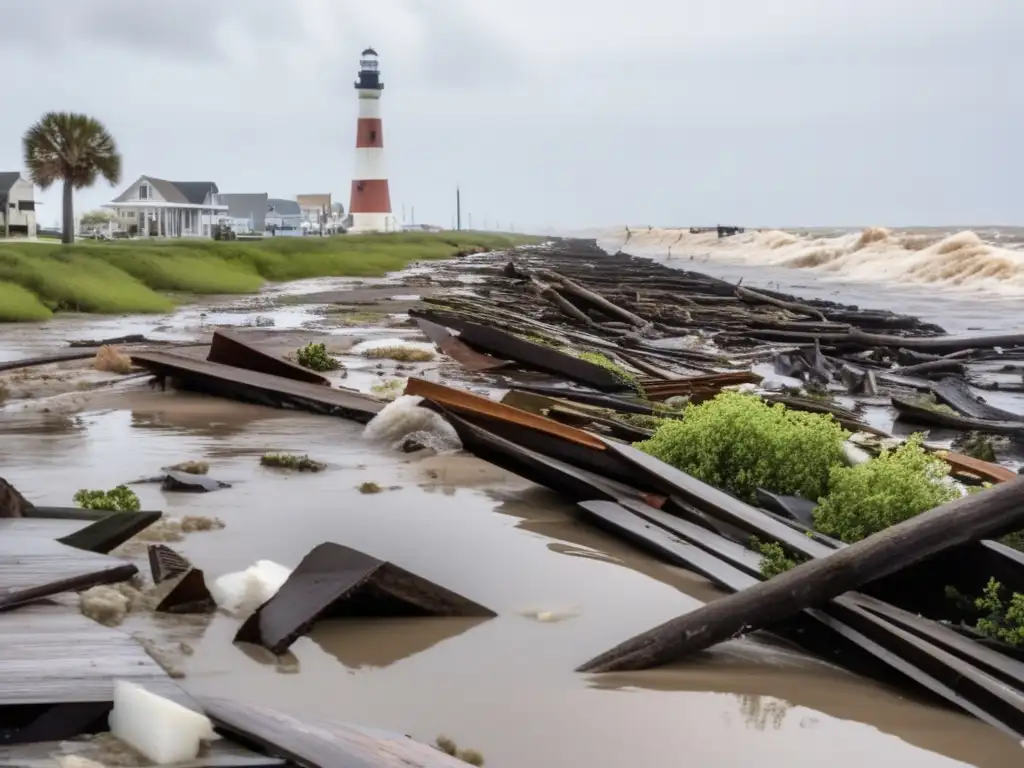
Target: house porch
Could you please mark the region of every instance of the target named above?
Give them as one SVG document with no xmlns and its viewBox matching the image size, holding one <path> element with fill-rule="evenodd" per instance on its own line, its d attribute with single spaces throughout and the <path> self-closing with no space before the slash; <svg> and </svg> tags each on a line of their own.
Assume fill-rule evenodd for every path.
<svg viewBox="0 0 1024 768">
<path fill-rule="evenodd" d="M 150 201 L 125 201 L 102 206 L 114 211 L 118 228 L 144 238 L 150 237 L 165 238 L 194 237 L 212 237 L 213 227 L 227 211 L 228 207 L 224 205 L 197 205 L 186 203 L 169 203 Z"/>
</svg>

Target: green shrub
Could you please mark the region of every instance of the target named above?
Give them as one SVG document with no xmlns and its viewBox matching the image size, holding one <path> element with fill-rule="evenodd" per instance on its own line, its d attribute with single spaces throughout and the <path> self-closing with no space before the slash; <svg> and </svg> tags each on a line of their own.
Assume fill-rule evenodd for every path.
<svg viewBox="0 0 1024 768">
<path fill-rule="evenodd" d="M 750 542 L 751 548 L 760 553 L 762 557 L 759 567 L 759 571 L 764 578 L 768 579 L 785 572 L 797 566 L 797 561 L 791 558 L 780 544 L 776 542 L 762 542 L 756 537 L 751 537 Z"/>
<path fill-rule="evenodd" d="M 975 600 L 975 607 L 987 615 L 977 621 L 976 629 L 982 634 L 1015 646 L 1024 645 L 1024 595 L 1015 592 L 1007 605 L 1002 598 L 1002 585 L 993 578 L 987 584 L 982 596 Z"/>
<path fill-rule="evenodd" d="M 335 359 L 328 354 L 324 343 L 309 343 L 296 351 L 296 360 L 298 364 L 310 370 L 322 372 L 330 371 L 338 369 L 340 365 Z"/>
<path fill-rule="evenodd" d="M 833 469 L 829 481 L 829 494 L 820 501 L 814 513 L 815 526 L 819 530 L 850 544 L 960 496 L 959 488 L 941 481 L 949 474 L 948 465 L 922 448 L 923 435 L 915 434 L 893 451 L 884 450 L 874 459 L 853 467 L 840 466 Z"/>
<path fill-rule="evenodd" d="M 796 494 L 808 499 L 817 499 L 827 492 L 830 469 L 843 461 L 842 444 L 848 435 L 830 415 L 792 411 L 779 404 L 769 406 L 755 396 L 724 391 L 713 399 L 697 406 L 688 406 L 682 419 L 665 421 L 649 440 L 636 444 L 638 448 L 712 485 L 732 492 L 746 500 L 754 501 L 757 487 L 781 494 Z"/>
<path fill-rule="evenodd" d="M 75 493 L 74 500 L 81 508 L 117 512 L 132 512 L 140 510 L 140 501 L 136 493 L 124 485 L 120 485 L 108 491 L 81 489 Z"/>
</svg>

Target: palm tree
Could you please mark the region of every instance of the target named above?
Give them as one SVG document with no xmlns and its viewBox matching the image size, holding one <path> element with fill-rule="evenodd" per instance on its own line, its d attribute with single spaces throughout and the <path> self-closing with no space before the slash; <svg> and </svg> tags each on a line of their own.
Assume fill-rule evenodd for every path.
<svg viewBox="0 0 1024 768">
<path fill-rule="evenodd" d="M 74 243 L 74 232 L 73 190 L 92 186 L 100 175 L 113 186 L 120 182 L 122 161 L 114 139 L 101 122 L 87 115 L 65 112 L 49 112 L 25 132 L 23 139 L 24 161 L 33 182 L 44 191 L 58 181 L 63 182 L 63 243 Z"/>
</svg>

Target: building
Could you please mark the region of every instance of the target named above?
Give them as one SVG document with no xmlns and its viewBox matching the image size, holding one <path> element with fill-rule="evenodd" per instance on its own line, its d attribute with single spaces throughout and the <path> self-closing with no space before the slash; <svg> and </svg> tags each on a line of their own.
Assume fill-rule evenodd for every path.
<svg viewBox="0 0 1024 768">
<path fill-rule="evenodd" d="M 217 203 L 227 206 L 227 211 L 221 216 L 236 234 L 256 234 L 261 235 L 265 232 L 269 198 L 266 193 L 257 193 L 221 194 L 214 195 L 214 199 Z"/>
<path fill-rule="evenodd" d="M 388 177 L 386 172 L 380 102 L 384 85 L 381 79 L 377 52 L 372 48 L 367 48 L 361 53 L 359 76 L 354 85 L 357 92 L 359 107 L 356 136 L 356 150 L 349 210 L 352 220 L 351 232 L 369 232 L 394 231 L 397 227 L 391 208 Z"/>
<path fill-rule="evenodd" d="M 129 234 L 144 237 L 212 237 L 214 227 L 228 210 L 228 206 L 217 202 L 215 198 L 219 191 L 215 183 L 203 181 L 174 182 L 147 176 L 142 176 L 110 203 L 102 207 L 114 210 L 116 228 Z"/>
<path fill-rule="evenodd" d="M 299 230 L 303 221 L 303 214 L 298 202 L 294 200 L 272 198 L 267 200 L 268 204 L 265 222 L 267 231 L 273 232 L 281 230 L 292 231 Z"/>
<path fill-rule="evenodd" d="M 328 227 L 332 203 L 330 193 L 324 194 L 303 194 L 296 197 L 302 216 L 301 226 L 306 229 L 313 230 L 319 230 L 322 225 L 325 229 Z"/>
<path fill-rule="evenodd" d="M 18 172 L 0 172 L 0 236 L 36 237 L 36 216 L 34 194 L 34 185 Z"/>
</svg>

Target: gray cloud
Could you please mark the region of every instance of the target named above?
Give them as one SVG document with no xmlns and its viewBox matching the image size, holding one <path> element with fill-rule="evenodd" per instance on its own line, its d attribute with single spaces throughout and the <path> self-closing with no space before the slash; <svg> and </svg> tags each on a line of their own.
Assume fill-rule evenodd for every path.
<svg viewBox="0 0 1024 768">
<path fill-rule="evenodd" d="M 0 169 L 19 166 L 21 132 L 46 109 L 76 109 L 98 116 L 115 132 L 125 156 L 125 173 L 216 179 L 226 191 L 288 194 L 329 188 L 344 197 L 352 164 L 356 102 L 352 86 L 363 46 L 378 47 L 386 86 L 383 104 L 394 204 L 417 208 L 417 220 L 450 223 L 452 188 L 460 182 L 475 216 L 532 226 L 730 220 L 748 224 L 931 222 L 1018 219 L 1016 185 L 1024 173 L 1024 153 L 1015 139 L 1024 127 L 1024 111 L 1015 98 L 1024 58 L 1014 37 L 1024 26 L 1024 4 L 1000 0 L 786 0 L 642 0 L 597 6 L 586 0 L 288 0 L 176 0 L 156 13 L 136 0 L 12 0 L 0 24 L 0 68 L 32 68 L 32 79 L 15 79 L 0 125 Z M 79 204 L 90 208 L 111 196 L 101 187 L 83 193 Z"/>
</svg>

